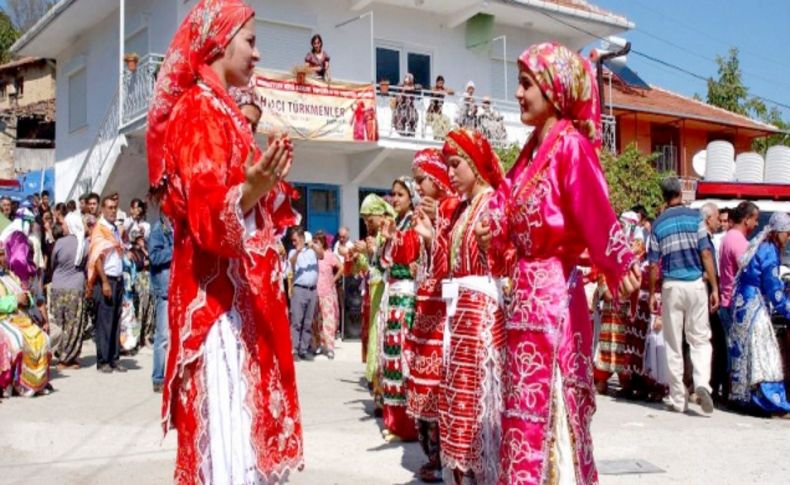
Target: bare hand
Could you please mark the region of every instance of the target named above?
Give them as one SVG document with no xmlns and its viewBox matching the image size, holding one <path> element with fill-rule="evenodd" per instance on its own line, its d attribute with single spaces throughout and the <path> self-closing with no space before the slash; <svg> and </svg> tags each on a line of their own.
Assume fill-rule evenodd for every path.
<svg viewBox="0 0 790 485">
<path fill-rule="evenodd" d="M 490 220 L 486 217 L 485 217 L 475 225 L 474 231 L 477 241 L 479 249 L 483 251 L 488 251 L 492 239 L 492 235 L 490 225 Z"/>
<path fill-rule="evenodd" d="M 365 253 L 367 250 L 367 245 L 366 241 L 361 240 L 355 242 L 354 245 L 353 249 L 358 253 Z"/>
<path fill-rule="evenodd" d="M 655 293 L 654 293 L 649 296 L 649 307 L 652 314 L 658 314 L 660 310 L 660 308 L 657 297 Z"/>
<path fill-rule="evenodd" d="M 369 236 L 366 239 L 366 250 L 368 254 L 374 254 L 376 249 L 376 241 L 373 237 Z"/>
<path fill-rule="evenodd" d="M 426 243 L 431 241 L 434 237 L 434 233 L 431 219 L 424 212 L 421 207 L 416 213 L 415 222 L 414 228 L 417 233 Z"/>
<path fill-rule="evenodd" d="M 619 287 L 619 291 L 622 296 L 626 296 L 630 295 L 641 287 L 642 277 L 642 273 L 638 264 L 632 264 L 628 271 L 622 280 Z"/>
<path fill-rule="evenodd" d="M 111 285 L 107 282 L 103 282 L 102 285 L 102 293 L 104 297 L 108 299 L 111 298 L 112 294 L 112 290 Z"/>
<path fill-rule="evenodd" d="M 382 225 L 380 230 L 383 237 L 388 240 L 392 239 L 395 236 L 396 232 L 394 221 L 390 219 L 385 219 L 382 223 Z"/>
<path fill-rule="evenodd" d="M 27 307 L 29 304 L 29 300 L 27 295 L 28 294 L 24 292 L 17 295 L 17 303 L 19 307 Z"/>
<path fill-rule="evenodd" d="M 710 294 L 709 299 L 709 313 L 714 313 L 718 310 L 720 302 L 719 301 L 719 295 L 717 291 L 715 291 Z"/>
<path fill-rule="evenodd" d="M 258 161 L 254 160 L 257 152 L 253 147 L 245 163 L 245 175 L 246 183 L 254 193 L 260 196 L 265 195 L 281 180 L 288 174 L 292 163 L 293 147 L 290 138 L 286 135 L 277 135 L 272 137 L 266 150 Z"/>
<path fill-rule="evenodd" d="M 661 317 L 656 317 L 653 323 L 652 328 L 653 332 L 657 333 L 661 331 L 663 327 L 663 323 Z"/>
<path fill-rule="evenodd" d="M 418 210 L 422 211 L 426 215 L 427 215 L 431 222 L 434 222 L 437 214 L 438 204 L 436 200 L 428 196 L 422 198 L 419 205 Z"/>
</svg>

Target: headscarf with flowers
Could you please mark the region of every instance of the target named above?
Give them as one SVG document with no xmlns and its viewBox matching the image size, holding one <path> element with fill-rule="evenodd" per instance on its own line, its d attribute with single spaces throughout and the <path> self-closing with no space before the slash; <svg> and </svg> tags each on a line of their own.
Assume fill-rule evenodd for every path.
<svg viewBox="0 0 790 485">
<path fill-rule="evenodd" d="M 569 119 L 581 134 L 588 138 L 596 149 L 600 147 L 602 142 L 601 127 L 601 109 L 597 83 L 590 62 L 561 44 L 550 42 L 532 45 L 525 50 L 518 59 L 519 67 L 532 75 L 544 96 L 559 113 L 561 118 Z"/>
</svg>

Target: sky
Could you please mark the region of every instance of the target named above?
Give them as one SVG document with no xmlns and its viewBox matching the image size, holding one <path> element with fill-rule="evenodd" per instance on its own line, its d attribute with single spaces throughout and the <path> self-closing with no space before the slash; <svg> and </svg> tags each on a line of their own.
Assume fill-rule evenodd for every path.
<svg viewBox="0 0 790 485">
<path fill-rule="evenodd" d="M 790 44 L 788 36 L 790 21 L 790 0 L 587 0 L 592 4 L 627 17 L 637 27 L 621 36 L 631 41 L 633 49 L 668 62 L 705 77 L 717 77 L 717 66 L 714 61 L 717 55 L 725 56 L 731 46 L 738 48 L 743 81 L 753 95 L 759 95 L 787 105 L 779 108 L 785 120 L 790 122 Z M 647 82 L 689 96 L 698 93 L 705 99 L 707 88 L 705 82 L 631 53 L 627 58 L 627 65 L 635 71 Z"/>
</svg>

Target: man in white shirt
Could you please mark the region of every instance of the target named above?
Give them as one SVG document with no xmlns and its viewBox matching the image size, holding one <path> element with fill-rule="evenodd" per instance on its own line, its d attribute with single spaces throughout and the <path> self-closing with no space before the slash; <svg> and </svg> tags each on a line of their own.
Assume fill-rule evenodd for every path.
<svg viewBox="0 0 790 485">
<path fill-rule="evenodd" d="M 293 274 L 293 292 L 290 305 L 291 330 L 295 359 L 313 360 L 313 355 L 309 350 L 312 340 L 312 325 L 317 303 L 318 260 L 323 258 L 323 250 L 307 243 L 305 239 L 305 232 L 300 226 L 292 231 L 291 239 L 294 246 L 289 259 Z"/>
<path fill-rule="evenodd" d="M 119 231 L 116 225 L 118 202 L 111 196 L 103 199 L 101 206 L 102 216 L 97 223 L 91 239 L 90 251 L 98 253 L 95 257 L 91 256 L 90 260 L 95 261 L 93 269 L 98 277 L 94 286 L 94 297 L 97 307 L 95 338 L 97 350 L 97 369 L 102 373 L 123 372 L 127 370 L 119 365 L 120 349 L 120 319 L 123 291 L 124 291 L 122 257 L 122 245 Z"/>
</svg>

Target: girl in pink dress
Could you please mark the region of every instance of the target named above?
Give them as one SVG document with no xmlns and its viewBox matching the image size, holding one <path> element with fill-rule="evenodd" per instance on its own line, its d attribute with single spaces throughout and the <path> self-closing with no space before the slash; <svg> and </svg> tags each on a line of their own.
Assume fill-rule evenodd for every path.
<svg viewBox="0 0 790 485">
<path fill-rule="evenodd" d="M 326 234 L 322 231 L 317 231 L 313 238 L 314 244 L 320 244 L 324 251 L 324 257 L 318 261 L 318 267 L 319 273 L 317 285 L 318 305 L 318 311 L 316 312 L 314 328 L 317 330 L 318 344 L 328 359 L 334 359 L 334 352 L 335 336 L 338 328 L 339 318 L 339 305 L 336 284 L 342 274 L 342 267 L 338 259 L 332 251 L 328 244 Z"/>
<path fill-rule="evenodd" d="M 598 91 L 588 62 L 562 45 L 546 43 L 529 47 L 519 58 L 519 86 L 517 92 L 522 122 L 535 128 L 517 161 L 489 203 L 490 219 L 479 222 L 476 233 L 483 247 L 491 242 L 495 253 L 515 245 L 516 261 L 512 276 L 514 288 L 507 313 L 503 397 L 500 484 L 598 483 L 593 457 L 590 425 L 595 406 L 592 373 L 592 326 L 577 265 L 582 252 L 588 247 L 591 260 L 608 279 L 610 288 L 617 288 L 625 274 L 629 274 L 622 291 L 633 292 L 641 276 L 631 265 L 633 257 L 610 203 L 597 152 L 600 145 L 600 115 Z"/>
</svg>

